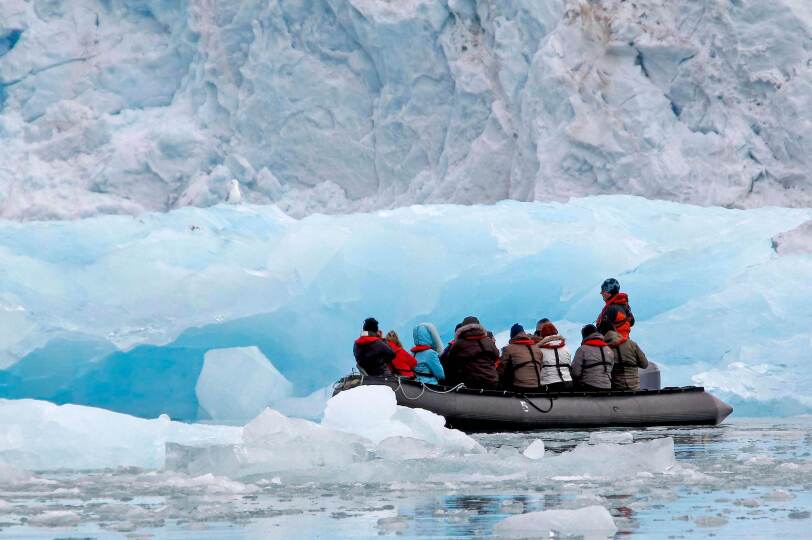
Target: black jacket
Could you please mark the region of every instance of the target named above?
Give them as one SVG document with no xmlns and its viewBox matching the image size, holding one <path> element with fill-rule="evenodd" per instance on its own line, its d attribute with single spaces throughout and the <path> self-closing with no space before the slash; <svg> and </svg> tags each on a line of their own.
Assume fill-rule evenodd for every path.
<svg viewBox="0 0 812 540">
<path fill-rule="evenodd" d="M 382 338 L 375 336 L 362 336 L 355 341 L 353 351 L 357 364 L 367 375 L 374 376 L 387 376 L 392 374 L 391 363 L 395 356 L 394 352 Z"/>
</svg>

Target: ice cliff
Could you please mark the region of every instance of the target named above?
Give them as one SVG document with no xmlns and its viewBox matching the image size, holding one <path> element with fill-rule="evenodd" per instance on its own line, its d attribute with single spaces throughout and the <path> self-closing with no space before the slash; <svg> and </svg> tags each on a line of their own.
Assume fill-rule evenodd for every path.
<svg viewBox="0 0 812 540">
<path fill-rule="evenodd" d="M 275 204 L 292 215 L 374 209 L 417 203 L 557 199 L 573 195 L 623 193 L 709 205 L 748 207 L 770 204 L 807 207 L 812 201 L 809 173 L 812 162 L 812 4 L 804 0 L 661 1 L 657 0 L 508 0 L 244 0 L 239 2 L 146 0 L 3 0 L 0 9 L 0 216 L 20 220 L 63 218 L 211 205 L 224 200 L 232 178 L 241 182 L 245 201 Z"/>
<path fill-rule="evenodd" d="M 630 296 L 636 319 L 634 338 L 662 368 L 664 385 L 703 384 L 734 403 L 739 414 L 812 412 L 811 375 L 804 369 L 811 343 L 812 254 L 799 250 L 776 253 L 775 239 L 812 219 L 812 210 L 776 208 L 741 210 L 699 207 L 626 196 L 601 196 L 560 203 L 505 202 L 489 206 L 434 205 L 338 216 L 314 215 L 295 220 L 272 206 L 228 205 L 131 216 L 105 216 L 81 220 L 27 223 L 0 221 L 0 397 L 42 399 L 91 405 L 151 418 L 163 413 L 182 419 L 255 415 L 266 404 L 309 417 L 318 415 L 311 404 L 325 401 L 324 388 L 353 367 L 352 344 L 365 317 L 376 315 L 385 330 L 395 329 L 408 345 L 414 324 L 427 320 L 436 323 L 445 340 L 463 316 L 475 314 L 496 333 L 518 322 L 531 327 L 542 315 L 554 320 L 574 348 L 580 340 L 580 325 L 593 321 L 603 305 L 597 289 L 606 276 L 616 276 Z"/>
</svg>

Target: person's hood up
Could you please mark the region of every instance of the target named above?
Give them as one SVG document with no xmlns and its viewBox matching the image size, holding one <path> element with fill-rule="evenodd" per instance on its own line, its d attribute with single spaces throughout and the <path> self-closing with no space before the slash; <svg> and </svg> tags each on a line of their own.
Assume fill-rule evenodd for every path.
<svg viewBox="0 0 812 540">
<path fill-rule="evenodd" d="M 431 347 L 434 345 L 430 330 L 427 326 L 423 324 L 418 324 L 413 330 L 413 338 L 415 346 L 427 346 Z"/>
</svg>

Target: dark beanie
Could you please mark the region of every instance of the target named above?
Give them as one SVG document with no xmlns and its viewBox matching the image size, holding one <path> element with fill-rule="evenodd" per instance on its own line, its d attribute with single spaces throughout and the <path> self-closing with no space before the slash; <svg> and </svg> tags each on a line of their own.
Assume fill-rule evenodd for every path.
<svg viewBox="0 0 812 540">
<path fill-rule="evenodd" d="M 581 329 L 582 338 L 585 339 L 589 336 L 599 331 L 597 329 L 594 324 L 587 324 Z"/>
<path fill-rule="evenodd" d="M 515 323 L 510 329 L 510 337 L 511 339 L 515 337 L 517 335 L 521 333 L 524 333 L 525 330 L 524 330 L 523 326 L 518 323 Z"/>
<path fill-rule="evenodd" d="M 462 324 L 463 325 L 476 324 L 480 324 L 480 322 L 478 318 L 474 316 L 468 316 L 463 319 Z"/>
<path fill-rule="evenodd" d="M 363 327 L 363 331 L 372 332 L 379 332 L 379 325 L 378 321 L 374 318 L 371 317 L 364 320 Z"/>
</svg>

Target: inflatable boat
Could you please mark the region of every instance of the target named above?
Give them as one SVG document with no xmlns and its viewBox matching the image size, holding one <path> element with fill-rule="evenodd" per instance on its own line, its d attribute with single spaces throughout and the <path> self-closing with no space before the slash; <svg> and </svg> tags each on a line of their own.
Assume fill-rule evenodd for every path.
<svg viewBox="0 0 812 540">
<path fill-rule="evenodd" d="M 334 387 L 334 394 L 362 385 L 386 385 L 394 390 L 398 404 L 406 407 L 426 409 L 445 417 L 447 426 L 469 432 L 496 432 L 572 428 L 668 426 L 677 425 L 717 425 L 732 413 L 732 407 L 707 392 L 701 387 L 672 387 L 630 391 L 548 393 L 538 394 L 496 390 L 469 389 L 461 385 L 451 388 L 398 377 L 375 377 L 360 375 L 350 375 L 339 380 Z M 657 387 L 659 387 L 659 373 L 657 373 Z"/>
</svg>

